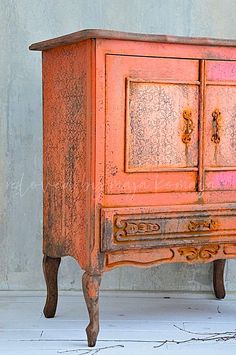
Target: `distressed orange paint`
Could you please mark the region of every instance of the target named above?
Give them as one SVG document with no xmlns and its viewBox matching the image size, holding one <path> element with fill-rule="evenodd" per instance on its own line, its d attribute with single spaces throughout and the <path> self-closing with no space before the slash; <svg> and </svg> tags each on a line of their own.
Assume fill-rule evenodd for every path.
<svg viewBox="0 0 236 355">
<path fill-rule="evenodd" d="M 149 267 L 162 263 L 184 262 L 189 263 L 204 263 L 214 261 L 214 285 L 216 297 L 224 297 L 223 280 L 224 259 L 236 257 L 236 74 L 236 42 L 207 39 L 193 39 L 163 36 L 130 34 L 107 31 L 88 30 L 33 45 L 30 49 L 43 50 L 44 144 L 44 231 L 45 277 L 49 285 L 49 275 L 54 274 L 52 284 L 48 289 L 49 293 L 46 316 L 54 314 L 57 300 L 53 293 L 60 256 L 68 255 L 73 256 L 84 270 L 83 288 L 91 322 L 87 329 L 88 339 L 91 346 L 95 344 L 98 331 L 98 292 L 102 273 L 113 268 L 129 265 L 140 267 Z M 51 273 L 49 269 L 54 262 L 53 257 L 56 261 Z"/>
<path fill-rule="evenodd" d="M 90 170 L 88 156 L 83 153 L 90 154 L 89 121 L 87 117 L 91 117 L 91 71 L 89 62 L 91 58 L 91 42 L 85 42 L 67 47 L 56 48 L 52 51 L 43 51 L 43 128 L 44 150 L 43 158 L 44 194 L 44 253 L 49 256 L 73 255 L 84 269 L 89 262 L 89 237 L 91 220 L 88 216 L 90 212 L 91 186 L 89 179 Z"/>
</svg>

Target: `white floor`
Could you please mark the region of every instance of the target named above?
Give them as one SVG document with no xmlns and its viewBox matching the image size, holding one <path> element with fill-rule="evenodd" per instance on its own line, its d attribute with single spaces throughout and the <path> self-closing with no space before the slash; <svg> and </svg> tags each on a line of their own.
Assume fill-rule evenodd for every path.
<svg viewBox="0 0 236 355">
<path fill-rule="evenodd" d="M 192 295 L 191 297 L 171 296 L 165 299 L 163 294 L 120 292 L 102 292 L 100 298 L 101 318 L 101 328 L 96 348 L 88 349 L 86 345 L 85 328 L 88 322 L 87 310 L 81 293 L 71 295 L 63 293 L 60 297 L 57 314 L 54 319 L 45 319 L 42 314 L 44 296 L 35 293 L 33 294 L 9 292 L 0 292 L 0 355 L 13 354 L 42 355 L 63 354 L 67 355 L 76 354 L 123 355 L 121 354 L 136 355 L 162 354 L 201 355 L 236 354 L 236 295 L 229 296 L 223 301 L 216 300 L 210 295 Z M 158 348 L 155 348 L 167 340 L 181 341 L 193 338 L 205 338 L 215 334 L 220 333 L 218 337 L 226 339 L 206 341 L 195 340 L 181 344 L 171 343 L 166 343 Z M 235 337 L 235 339 L 228 340 L 229 336 Z"/>
</svg>

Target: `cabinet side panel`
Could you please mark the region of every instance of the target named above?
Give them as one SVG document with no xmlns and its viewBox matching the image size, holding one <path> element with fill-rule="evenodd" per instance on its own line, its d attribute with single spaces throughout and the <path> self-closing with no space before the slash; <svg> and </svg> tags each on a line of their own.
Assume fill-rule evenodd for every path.
<svg viewBox="0 0 236 355">
<path fill-rule="evenodd" d="M 43 64 L 44 130 L 44 153 L 43 157 L 44 173 L 44 253 L 53 257 L 68 255 L 74 256 L 79 262 L 83 269 L 88 263 L 89 237 L 90 185 L 89 160 L 90 151 L 89 147 L 91 108 L 90 102 L 91 98 L 91 41 L 86 41 L 78 44 L 52 49 L 43 53 Z"/>
</svg>

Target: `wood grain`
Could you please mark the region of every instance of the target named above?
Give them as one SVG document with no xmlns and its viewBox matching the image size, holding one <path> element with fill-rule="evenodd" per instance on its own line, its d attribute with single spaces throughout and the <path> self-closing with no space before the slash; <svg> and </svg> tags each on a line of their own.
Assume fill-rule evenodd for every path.
<svg viewBox="0 0 236 355">
<path fill-rule="evenodd" d="M 88 346 L 93 348 L 96 344 L 97 337 L 99 330 L 99 289 L 101 281 L 101 275 L 92 275 L 86 272 L 83 274 L 82 281 L 83 291 L 88 310 L 90 322 L 86 329 L 87 336 L 88 340 Z"/>
<path fill-rule="evenodd" d="M 60 265 L 61 259 L 62 258 L 52 258 L 46 255 L 44 255 L 43 262 L 43 268 L 47 289 L 47 296 L 45 306 L 43 311 L 46 318 L 53 318 L 55 315 L 57 306 L 58 296 L 58 281 L 57 283 L 58 271 Z"/>
<path fill-rule="evenodd" d="M 221 39 L 201 37 L 186 37 L 166 35 L 149 34 L 139 33 L 132 33 L 109 30 L 93 29 L 87 29 L 79 31 L 73 33 L 52 39 L 32 44 L 29 48 L 31 50 L 37 50 L 41 51 L 56 47 L 70 44 L 79 42 L 88 39 L 97 38 L 110 39 L 114 40 L 118 39 L 121 40 L 138 41 L 151 42 L 168 43 L 191 44 L 196 45 L 219 46 L 236 46 L 236 41 L 229 39 Z"/>
<path fill-rule="evenodd" d="M 224 277 L 224 272 L 225 264 L 226 260 L 222 259 L 218 259 L 220 260 L 215 260 L 213 263 L 213 282 L 214 290 L 216 298 L 221 299 L 223 299 L 225 296 Z"/>
</svg>

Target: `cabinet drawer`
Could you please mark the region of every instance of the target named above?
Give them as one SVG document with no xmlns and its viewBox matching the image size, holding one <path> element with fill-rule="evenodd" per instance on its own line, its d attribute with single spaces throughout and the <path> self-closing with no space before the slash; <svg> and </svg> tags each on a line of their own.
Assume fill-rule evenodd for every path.
<svg viewBox="0 0 236 355">
<path fill-rule="evenodd" d="M 208 206 L 181 206 L 149 208 L 150 207 L 140 208 L 132 208 L 128 209 L 124 208 L 106 208 L 102 209 L 101 220 L 102 231 L 101 232 L 101 247 L 102 251 L 125 250 L 132 248 L 149 248 L 184 245 L 188 244 L 209 243 L 209 241 L 218 241 L 231 242 L 236 240 L 236 209 L 227 209 L 222 206 L 219 209 L 212 205 Z"/>
</svg>

